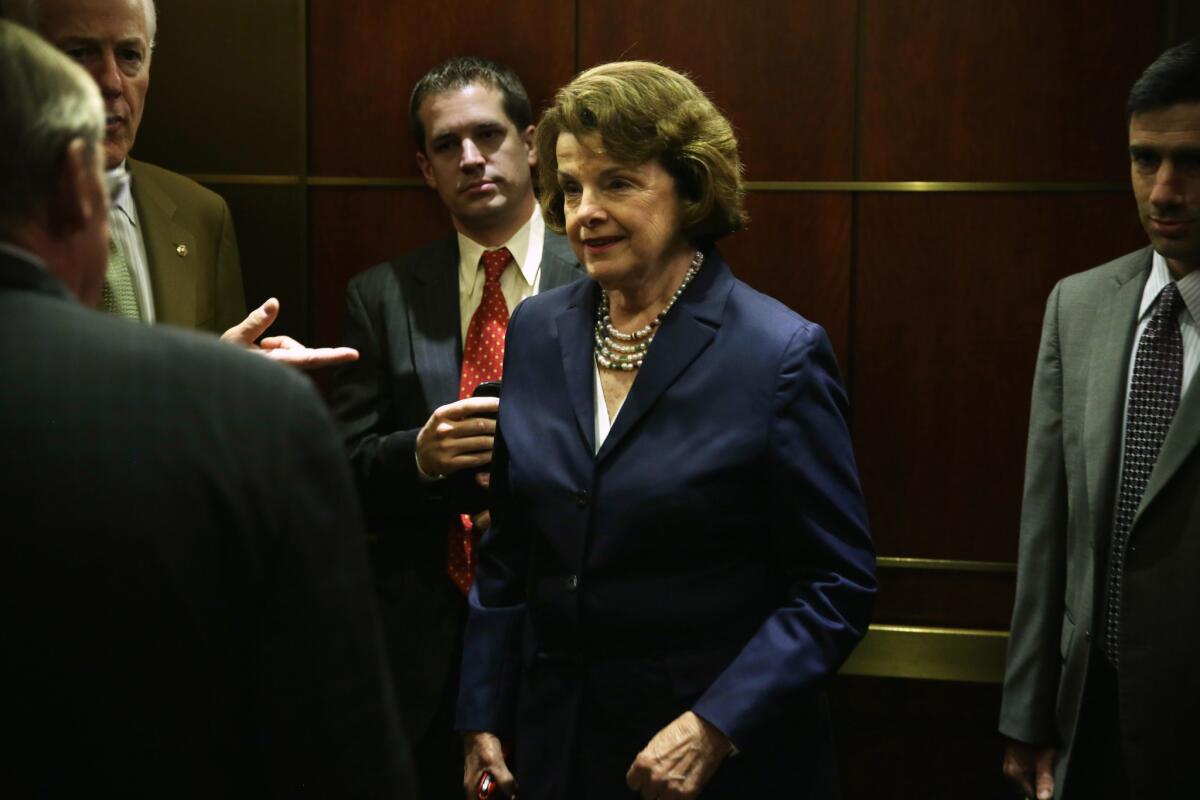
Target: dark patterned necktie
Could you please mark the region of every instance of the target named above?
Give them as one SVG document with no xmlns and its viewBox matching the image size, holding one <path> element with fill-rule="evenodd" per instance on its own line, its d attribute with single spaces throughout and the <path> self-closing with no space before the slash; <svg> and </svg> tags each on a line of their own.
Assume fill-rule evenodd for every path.
<svg viewBox="0 0 1200 800">
<path fill-rule="evenodd" d="M 486 381 L 497 381 L 501 379 L 506 331 L 509 315 L 499 278 L 513 258 L 507 247 L 498 250 L 484 252 L 480 261 L 485 273 L 485 282 L 481 302 L 470 321 L 464 344 L 463 366 L 460 383 L 460 399 L 470 397 L 479 384 Z M 461 515 L 452 521 L 449 537 L 447 570 L 452 581 L 466 595 L 473 580 L 474 562 L 472 551 L 475 537 L 470 515 Z"/>
<path fill-rule="evenodd" d="M 1127 405 L 1123 463 L 1109 555 L 1105 649 L 1108 659 L 1114 668 L 1119 668 L 1119 643 L 1124 564 L 1131 526 L 1180 399 L 1183 368 L 1183 346 L 1181 333 L 1177 320 L 1184 303 L 1175 282 L 1166 285 L 1158 296 L 1156 311 L 1139 339 Z"/>
</svg>

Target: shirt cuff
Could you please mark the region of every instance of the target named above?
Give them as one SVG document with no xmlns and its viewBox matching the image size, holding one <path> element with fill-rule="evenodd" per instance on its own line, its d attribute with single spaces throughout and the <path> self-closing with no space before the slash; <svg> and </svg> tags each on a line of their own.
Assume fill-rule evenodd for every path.
<svg viewBox="0 0 1200 800">
<path fill-rule="evenodd" d="M 446 479 L 446 476 L 441 474 L 431 475 L 425 472 L 420 465 L 419 458 L 414 450 L 414 461 L 418 477 L 423 483 L 430 483 Z"/>
</svg>

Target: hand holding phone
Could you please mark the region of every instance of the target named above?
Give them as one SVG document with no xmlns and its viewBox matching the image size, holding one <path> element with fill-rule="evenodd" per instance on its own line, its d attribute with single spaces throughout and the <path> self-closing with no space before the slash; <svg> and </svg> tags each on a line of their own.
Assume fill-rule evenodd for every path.
<svg viewBox="0 0 1200 800">
<path fill-rule="evenodd" d="M 454 511 L 474 516 L 487 508 L 488 493 L 477 478 L 480 472 L 490 472 L 490 466 L 485 466 L 463 470 L 451 476 L 448 487 Z M 471 397 L 500 397 L 501 383 L 494 381 L 479 383 Z M 490 413 L 477 415 L 494 419 L 498 414 Z"/>
</svg>

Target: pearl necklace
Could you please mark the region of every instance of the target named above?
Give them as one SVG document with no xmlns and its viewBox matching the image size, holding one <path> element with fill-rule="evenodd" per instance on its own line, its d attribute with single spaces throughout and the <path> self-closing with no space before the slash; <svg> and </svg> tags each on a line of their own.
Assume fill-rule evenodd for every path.
<svg viewBox="0 0 1200 800">
<path fill-rule="evenodd" d="M 664 318 L 696 275 L 704 260 L 703 252 L 697 251 L 683 280 L 663 309 L 644 327 L 631 333 L 623 333 L 612 324 L 610 313 L 610 303 L 608 293 L 603 291 L 597 308 L 594 341 L 594 357 L 599 368 L 626 371 L 638 369 L 642 366 L 647 351 Z"/>
</svg>

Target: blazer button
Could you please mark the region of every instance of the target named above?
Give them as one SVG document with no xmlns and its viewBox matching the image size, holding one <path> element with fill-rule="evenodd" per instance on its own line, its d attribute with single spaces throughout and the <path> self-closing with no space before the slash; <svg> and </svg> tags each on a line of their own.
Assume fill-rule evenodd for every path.
<svg viewBox="0 0 1200 800">
<path fill-rule="evenodd" d="M 568 591 L 573 592 L 577 590 L 579 582 L 578 576 L 573 574 L 566 578 L 565 584 Z"/>
<path fill-rule="evenodd" d="M 584 508 L 588 505 L 590 498 L 587 491 L 579 491 L 576 496 L 577 504 L 579 508 Z"/>
</svg>

